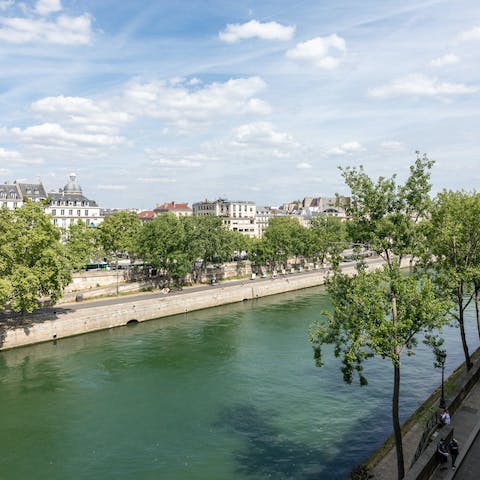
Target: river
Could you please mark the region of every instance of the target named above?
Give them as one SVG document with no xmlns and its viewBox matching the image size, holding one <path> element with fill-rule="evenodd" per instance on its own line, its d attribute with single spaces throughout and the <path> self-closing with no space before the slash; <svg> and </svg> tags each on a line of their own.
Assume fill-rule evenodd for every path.
<svg viewBox="0 0 480 480">
<path fill-rule="evenodd" d="M 308 326 L 329 304 L 324 287 L 310 289 L 191 313 L 0 353 L 0 403 L 2 407 L 0 473 L 2 479 L 68 480 L 85 479 L 185 480 L 344 479 L 354 466 L 369 456 L 391 432 L 390 412 L 392 375 L 388 361 L 376 360 L 367 362 L 366 374 L 370 384 L 366 387 L 342 383 L 339 361 L 329 351 L 324 356 L 325 365 L 320 369 L 315 367 L 308 338 Z M 414 357 L 406 358 L 402 364 L 401 417 L 405 420 L 440 383 L 440 372 L 434 369 L 432 355 L 421 345 Z M 449 327 L 444 332 L 448 349 L 446 372 L 451 372 L 463 359 L 458 329 Z M 478 336 L 471 311 L 466 330 L 471 351 L 478 346 Z"/>
</svg>

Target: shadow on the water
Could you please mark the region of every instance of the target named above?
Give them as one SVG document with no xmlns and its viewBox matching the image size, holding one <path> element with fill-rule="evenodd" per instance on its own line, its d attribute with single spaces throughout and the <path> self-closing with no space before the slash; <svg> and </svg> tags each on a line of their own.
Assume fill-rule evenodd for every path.
<svg viewBox="0 0 480 480">
<path fill-rule="evenodd" d="M 290 440 L 274 426 L 273 415 L 266 412 L 261 412 L 252 405 L 238 405 L 224 409 L 221 413 L 216 426 L 241 437 L 245 445 L 243 449 L 235 454 L 234 459 L 238 473 L 256 478 L 270 478 L 281 479 L 310 480 L 345 478 L 345 474 L 337 475 L 334 468 L 334 462 L 326 459 L 324 453 L 311 445 Z"/>
</svg>

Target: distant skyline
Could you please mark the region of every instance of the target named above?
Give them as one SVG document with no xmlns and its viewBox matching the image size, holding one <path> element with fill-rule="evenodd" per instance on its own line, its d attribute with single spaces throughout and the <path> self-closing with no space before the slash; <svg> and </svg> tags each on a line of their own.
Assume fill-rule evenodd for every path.
<svg viewBox="0 0 480 480">
<path fill-rule="evenodd" d="M 477 0 L 395 0 L 363 2 L 352 0 L 288 1 L 254 1 L 72 0 L 0 1 L 0 181 L 42 181 L 48 190 L 62 188 L 74 171 L 85 195 L 107 208 L 150 208 L 167 201 L 190 202 L 222 197 L 234 200 L 251 200 L 260 205 L 276 205 L 307 196 L 348 194 L 337 167 L 363 165 L 370 176 L 406 175 L 418 149 L 436 161 L 432 174 L 434 189 L 480 189 L 480 7 Z"/>
</svg>

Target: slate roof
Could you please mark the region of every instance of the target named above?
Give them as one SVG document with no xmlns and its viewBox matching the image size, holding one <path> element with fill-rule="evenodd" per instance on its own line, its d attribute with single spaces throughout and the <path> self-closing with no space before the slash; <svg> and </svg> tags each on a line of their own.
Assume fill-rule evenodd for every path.
<svg viewBox="0 0 480 480">
<path fill-rule="evenodd" d="M 37 184 L 29 183 L 17 183 L 18 187 L 20 191 L 21 198 L 26 197 L 34 201 L 38 201 L 47 198 L 47 194 L 45 189 L 42 183 L 35 183 Z"/>
<path fill-rule="evenodd" d="M 22 200 L 22 196 L 20 192 L 17 187 L 17 184 L 1 184 L 0 187 L 0 201 L 11 200 Z"/>
</svg>

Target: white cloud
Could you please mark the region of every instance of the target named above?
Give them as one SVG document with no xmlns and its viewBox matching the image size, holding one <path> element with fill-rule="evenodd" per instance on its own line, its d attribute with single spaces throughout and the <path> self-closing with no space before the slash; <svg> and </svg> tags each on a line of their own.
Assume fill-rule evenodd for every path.
<svg viewBox="0 0 480 480">
<path fill-rule="evenodd" d="M 10 164 L 25 165 L 36 165 L 43 164 L 44 160 L 40 158 L 26 158 L 20 153 L 16 151 L 4 149 L 5 148 L 0 147 L 0 161 L 5 161 Z"/>
<path fill-rule="evenodd" d="M 335 34 L 325 37 L 317 37 L 307 41 L 297 44 L 295 48 L 291 49 L 286 52 L 286 56 L 290 59 L 304 61 L 313 65 L 319 68 L 330 70 L 335 68 L 339 65 L 346 50 L 346 43 L 344 39 Z"/>
<path fill-rule="evenodd" d="M 263 114 L 267 109 L 267 104 L 253 97 L 266 87 L 266 83 L 259 77 L 247 77 L 249 78 L 231 79 L 223 83 L 215 82 L 204 87 L 191 90 L 184 85 L 172 86 L 162 81 L 146 83 L 133 82 L 125 89 L 125 109 L 137 115 L 144 115 L 159 119 L 185 130 L 207 124 L 224 117 L 249 112 L 262 110 Z"/>
<path fill-rule="evenodd" d="M 46 97 L 33 103 L 31 107 L 34 112 L 42 116 L 47 117 L 59 122 L 83 125 L 87 128 L 93 128 L 97 130 L 103 126 L 105 131 L 110 130 L 115 132 L 117 128 L 126 124 L 133 120 L 133 116 L 126 112 L 114 110 L 108 102 L 94 101 L 88 98 L 80 97 L 72 97 L 58 96 L 56 97 Z"/>
<path fill-rule="evenodd" d="M 404 144 L 398 141 L 385 141 L 380 143 L 380 147 L 385 150 L 390 151 L 397 151 L 404 150 L 405 148 Z"/>
<path fill-rule="evenodd" d="M 246 145 L 269 146 L 293 146 L 294 142 L 292 137 L 286 133 L 276 131 L 270 122 L 253 122 L 255 123 L 245 124 L 240 126 L 234 130 L 233 143 L 237 145 Z"/>
<path fill-rule="evenodd" d="M 9 174 L 10 174 L 10 170 L 4 168 L 0 168 L 0 176 L 4 177 L 5 176 Z"/>
<path fill-rule="evenodd" d="M 355 141 L 350 142 L 346 142 L 327 151 L 327 154 L 332 155 L 343 155 L 356 153 L 366 150 L 359 142 Z"/>
<path fill-rule="evenodd" d="M 311 169 L 312 167 L 312 165 L 310 163 L 306 162 L 301 162 L 296 165 L 297 170 L 298 169 Z"/>
<path fill-rule="evenodd" d="M 252 98 L 246 103 L 245 113 L 251 113 L 261 115 L 269 115 L 272 111 L 271 106 L 266 102 L 260 99 L 256 98 Z"/>
<path fill-rule="evenodd" d="M 477 26 L 469 30 L 462 32 L 458 35 L 458 41 L 464 42 L 462 41 L 476 40 L 480 39 L 480 26 Z"/>
<path fill-rule="evenodd" d="M 208 157 L 202 154 L 181 153 L 173 151 L 164 151 L 161 149 L 146 149 L 147 155 L 152 159 L 150 164 L 168 169 L 179 168 L 198 168 L 203 166 L 208 159 Z"/>
<path fill-rule="evenodd" d="M 91 27 L 91 18 L 87 13 L 77 17 L 72 17 L 65 15 L 60 15 L 53 21 L 48 21 L 44 19 L 25 18 L 15 17 L 0 17 L 0 41 L 4 41 L 17 44 L 38 42 L 67 45 L 81 45 L 90 43 L 92 34 Z"/>
<path fill-rule="evenodd" d="M 47 15 L 54 12 L 61 11 L 62 9 L 61 1 L 59 0 L 38 0 L 35 7 L 36 12 L 41 15 Z"/>
<path fill-rule="evenodd" d="M 255 38 L 255 37 L 267 40 L 290 40 L 294 34 L 295 30 L 295 26 L 285 26 L 275 22 L 271 22 L 261 23 L 256 20 L 252 20 L 243 24 L 228 24 L 225 30 L 219 33 L 219 39 L 228 43 L 233 43 L 244 39 Z"/>
<path fill-rule="evenodd" d="M 68 131 L 60 125 L 55 123 L 44 123 L 22 129 L 17 127 L 10 129 L 10 133 L 16 136 L 21 140 L 28 143 L 32 143 L 46 147 L 51 146 L 70 147 L 74 148 L 79 147 L 110 147 L 126 143 L 126 138 L 115 135 L 106 135 L 102 133 L 87 133 Z"/>
<path fill-rule="evenodd" d="M 420 74 L 413 74 L 394 81 L 390 84 L 370 89 L 368 93 L 371 97 L 384 98 L 404 96 L 446 96 L 468 94 L 478 91 L 477 87 L 468 86 L 460 83 L 453 83 L 443 82 L 437 79 L 432 79 Z"/>
<path fill-rule="evenodd" d="M 125 185 L 121 185 L 107 184 L 99 184 L 101 185 L 97 185 L 97 189 L 102 190 L 109 190 L 115 191 L 122 190 L 126 190 L 129 188 Z"/>
<path fill-rule="evenodd" d="M 14 4 L 14 0 L 0 0 L 0 10 L 6 10 Z"/>
<path fill-rule="evenodd" d="M 458 63 L 460 60 L 458 56 L 454 54 L 450 53 L 446 54 L 430 61 L 430 66 L 437 67 L 441 67 Z"/>
<path fill-rule="evenodd" d="M 141 183 L 176 183 L 176 179 L 164 177 L 139 177 L 141 178 L 137 178 L 137 181 Z"/>
<path fill-rule="evenodd" d="M 14 161 L 19 159 L 22 158 L 19 152 L 8 150 L 5 149 L 0 147 L 0 158 L 1 160 Z"/>
</svg>

